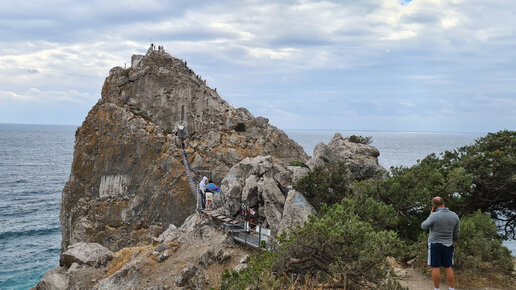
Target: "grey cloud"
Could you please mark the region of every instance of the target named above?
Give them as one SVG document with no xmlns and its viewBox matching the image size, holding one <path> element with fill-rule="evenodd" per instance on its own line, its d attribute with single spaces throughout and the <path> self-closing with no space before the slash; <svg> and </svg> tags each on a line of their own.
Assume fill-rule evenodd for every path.
<svg viewBox="0 0 516 290">
<path fill-rule="evenodd" d="M 0 87 L 11 92 L 27 92 L 31 86 L 43 92 L 74 89 L 94 96 L 98 94 L 103 80 L 112 66 L 128 63 L 133 52 L 144 53 L 150 40 L 163 44 L 172 54 L 186 59 L 197 72 L 210 78 L 210 82 L 231 97 L 231 101 L 241 106 L 250 106 L 251 111 L 267 112 L 271 110 L 253 99 L 262 99 L 278 106 L 275 119 L 286 121 L 280 115 L 299 111 L 300 115 L 318 114 L 322 116 L 341 113 L 343 107 L 371 129 L 378 125 L 359 116 L 366 115 L 381 121 L 384 127 L 410 119 L 411 110 L 420 116 L 421 123 L 428 122 L 444 108 L 442 104 L 432 102 L 437 98 L 447 100 L 447 108 L 457 116 L 457 123 L 465 123 L 469 113 L 488 108 L 488 118 L 492 124 L 496 123 L 496 115 L 514 114 L 508 107 L 515 107 L 515 89 L 510 80 L 515 78 L 516 21 L 511 15 L 512 1 L 497 1 L 488 3 L 478 0 L 463 2 L 435 1 L 431 2 L 416 1 L 404 6 L 396 5 L 395 1 L 227 1 L 49 1 L 9 1 L 0 3 Z M 477 93 L 504 106 L 484 106 L 486 101 L 473 98 Z M 505 118 L 504 122 L 515 128 L 514 120 Z M 411 103 L 413 107 L 402 106 L 400 102 Z M 300 126 L 311 127 L 300 120 Z M 319 94 L 323 87 L 327 92 Z"/>
</svg>

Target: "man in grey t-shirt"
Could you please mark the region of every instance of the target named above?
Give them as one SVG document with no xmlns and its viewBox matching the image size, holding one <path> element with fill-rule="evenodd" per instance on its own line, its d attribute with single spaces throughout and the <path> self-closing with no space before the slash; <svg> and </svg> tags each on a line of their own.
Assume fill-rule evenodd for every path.
<svg viewBox="0 0 516 290">
<path fill-rule="evenodd" d="M 460 222 L 458 216 L 447 208 L 445 206 L 444 200 L 440 197 L 437 196 L 432 199 L 432 208 L 430 216 L 420 225 L 423 230 L 430 230 L 429 237 L 429 252 L 428 263 L 432 268 L 432 277 L 435 289 L 439 289 L 440 281 L 440 267 L 444 267 L 446 272 L 447 280 L 450 288 L 450 290 L 454 290 L 454 273 L 452 268 L 455 243 L 459 235 Z"/>
</svg>

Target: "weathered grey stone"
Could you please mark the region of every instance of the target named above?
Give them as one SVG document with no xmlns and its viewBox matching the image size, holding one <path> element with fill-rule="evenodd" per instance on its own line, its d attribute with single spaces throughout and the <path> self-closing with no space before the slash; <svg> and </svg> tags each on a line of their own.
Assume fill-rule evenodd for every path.
<svg viewBox="0 0 516 290">
<path fill-rule="evenodd" d="M 308 220 L 310 215 L 316 214 L 314 207 L 307 201 L 301 193 L 295 190 L 290 190 L 286 199 L 283 210 L 282 218 L 279 229 L 280 232 L 285 231 L 296 226 L 301 226 Z"/>
<path fill-rule="evenodd" d="M 80 265 L 85 264 L 91 266 L 97 267 L 106 265 L 108 261 L 112 260 L 113 254 L 110 250 L 101 245 L 97 243 L 88 243 L 80 242 L 72 245 L 61 255 L 60 262 L 63 265 L 68 269 L 74 262 Z"/>
<path fill-rule="evenodd" d="M 164 250 L 163 254 L 162 252 L 161 254 L 158 258 L 157 261 L 160 262 L 164 261 L 165 260 L 170 256 L 169 254 L 169 250 L 167 249 L 168 250 Z"/>
<path fill-rule="evenodd" d="M 219 264 L 221 264 L 226 261 L 230 259 L 231 258 L 231 254 L 221 249 L 217 252 L 216 259 Z"/>
<path fill-rule="evenodd" d="M 155 251 L 160 252 L 162 252 L 171 248 L 170 244 L 166 243 L 161 243 L 163 244 L 158 245 L 155 250 Z"/>
<path fill-rule="evenodd" d="M 73 262 L 75 263 L 71 263 L 73 264 L 68 268 L 67 273 L 73 273 L 77 271 L 81 266 L 77 263 Z"/>
<path fill-rule="evenodd" d="M 261 116 L 257 116 L 253 121 L 252 124 L 257 127 L 263 127 L 269 123 L 269 119 L 266 118 Z"/>
<path fill-rule="evenodd" d="M 241 198 L 242 202 L 252 207 L 258 205 L 260 196 L 262 191 L 261 184 L 259 184 L 259 177 L 258 177 L 254 175 L 250 175 L 245 181 L 245 184 L 243 189 Z"/>
<path fill-rule="evenodd" d="M 142 60 L 143 60 L 144 56 L 145 55 L 133 55 L 131 58 L 131 68 L 135 69 L 138 68 L 139 65 Z"/>
<path fill-rule="evenodd" d="M 45 273 L 43 277 L 37 285 L 31 289 L 40 290 L 61 290 L 69 288 L 69 277 L 66 272 L 66 270 L 62 267 L 56 267 L 49 270 Z"/>
<path fill-rule="evenodd" d="M 199 259 L 199 262 L 202 266 L 207 267 L 214 263 L 215 259 L 214 252 L 215 251 L 211 248 L 207 250 L 202 254 L 201 255 Z"/>
<path fill-rule="evenodd" d="M 347 138 L 343 138 L 340 133 L 336 133 L 327 145 L 320 143 L 315 147 L 313 157 L 306 163 L 311 169 L 329 163 L 344 162 L 356 180 L 362 180 L 387 172 L 378 162 L 379 151 L 374 146 L 351 142 Z"/>
<path fill-rule="evenodd" d="M 122 289 L 136 289 L 139 283 L 141 278 L 139 273 L 138 268 L 141 263 L 141 259 L 137 259 L 126 264 L 120 269 L 116 272 L 110 276 L 106 278 L 101 280 L 95 285 L 94 289 L 99 290 Z"/>
<path fill-rule="evenodd" d="M 293 184 L 292 175 L 292 173 L 288 170 L 287 170 L 277 167 L 277 173 L 273 175 L 274 180 L 276 180 L 282 191 L 283 192 L 288 192 L 287 188 Z"/>
<path fill-rule="evenodd" d="M 307 175 L 310 171 L 310 169 L 308 168 L 297 166 L 288 166 L 287 168 L 291 173 L 292 171 L 292 185 L 296 185 L 299 181 L 299 180 Z"/>
<path fill-rule="evenodd" d="M 242 204 L 253 209 L 256 213 L 254 217 L 259 219 L 265 225 L 270 225 L 274 234 L 278 231 L 281 222 L 285 197 L 292 183 L 292 173 L 274 163 L 274 159 L 270 156 L 260 156 L 253 158 L 246 158 L 231 168 L 230 172 L 222 182 L 222 193 L 220 198 L 216 200 L 215 205 L 220 209 L 232 215 L 237 214 Z"/>
<path fill-rule="evenodd" d="M 237 213 L 240 209 L 242 189 L 242 185 L 236 175 L 233 171 L 233 167 L 232 170 L 223 180 L 221 184 L 221 188 L 222 194 L 215 195 L 214 199 L 214 203 L 216 207 L 233 215 Z"/>
<path fill-rule="evenodd" d="M 198 269 L 197 268 L 195 265 L 190 265 L 183 269 L 183 270 L 181 274 L 176 278 L 176 282 L 175 285 L 179 287 L 181 287 L 185 286 L 196 273 Z"/>
<path fill-rule="evenodd" d="M 265 177 L 263 183 L 263 194 L 262 194 L 265 205 L 264 211 L 266 220 L 269 224 L 273 234 L 278 232 L 280 224 L 282 218 L 283 206 L 285 201 L 285 197 L 281 191 L 278 187 L 275 181 L 271 178 Z"/>
<path fill-rule="evenodd" d="M 238 272 L 244 269 L 248 268 L 248 264 L 247 263 L 245 264 L 239 264 L 235 266 L 234 270 Z"/>
</svg>

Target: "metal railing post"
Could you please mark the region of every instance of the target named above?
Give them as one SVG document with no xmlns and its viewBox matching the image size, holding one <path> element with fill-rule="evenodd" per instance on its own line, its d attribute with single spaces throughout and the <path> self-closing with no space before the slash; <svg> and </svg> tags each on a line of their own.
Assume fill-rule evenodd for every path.
<svg viewBox="0 0 516 290">
<path fill-rule="evenodd" d="M 259 237 L 258 246 L 262 245 L 261 244 L 261 226 L 257 226 L 259 227 Z"/>
</svg>

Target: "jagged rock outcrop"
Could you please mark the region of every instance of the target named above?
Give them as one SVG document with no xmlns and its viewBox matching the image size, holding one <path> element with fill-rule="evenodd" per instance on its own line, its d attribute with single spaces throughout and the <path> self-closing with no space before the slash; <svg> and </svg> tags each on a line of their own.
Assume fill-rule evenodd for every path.
<svg viewBox="0 0 516 290">
<path fill-rule="evenodd" d="M 92 108 L 82 126 L 77 130 L 72 168 L 69 180 L 63 190 L 61 210 L 62 240 L 62 252 L 66 251 L 69 245 L 79 242 L 97 242 L 114 251 L 126 246 L 151 242 L 151 238 L 164 230 L 164 225 L 172 224 L 180 225 L 195 207 L 195 199 L 188 187 L 182 163 L 178 137 L 171 135 L 175 125 L 180 123 L 185 125 L 189 133 L 186 139 L 190 162 L 199 169 L 226 171 L 244 158 L 271 154 L 279 163 L 286 164 L 295 160 L 306 161 L 308 157 L 300 146 L 286 136 L 284 132 L 269 124 L 267 119 L 262 117 L 255 118 L 244 108 L 234 109 L 179 59 L 172 57 L 166 53 L 151 50 L 144 56 L 133 56 L 131 67 L 127 69 L 116 67 L 111 70 L 102 88 L 102 99 Z M 244 128 L 243 133 L 233 130 L 240 123 L 240 129 Z"/>
<path fill-rule="evenodd" d="M 214 204 L 220 210 L 232 216 L 237 215 L 241 210 L 243 206 L 251 209 L 254 213 L 254 220 L 271 229 L 273 234 L 279 232 L 281 226 L 284 213 L 285 201 L 293 184 L 293 176 L 299 180 L 301 172 L 308 173 L 303 170 L 299 171 L 296 166 L 292 166 L 284 167 L 277 164 L 272 156 L 259 156 L 254 158 L 246 158 L 231 168 L 228 174 L 223 180 L 221 184 L 221 189 L 223 193 L 215 196 Z M 288 226 L 292 226 L 295 222 L 290 217 L 291 212 L 288 212 L 289 218 Z M 304 222 L 300 220 L 300 225 Z M 308 204 L 306 210 L 310 205 Z"/>
<path fill-rule="evenodd" d="M 59 266 L 48 271 L 43 278 L 34 289 L 199 289 L 211 289 L 218 286 L 224 268 L 232 269 L 243 261 L 247 261 L 251 251 L 243 247 L 236 246 L 224 232 L 218 230 L 197 214 L 188 217 L 184 224 L 180 227 L 171 226 L 160 235 L 165 241 L 158 245 L 154 243 L 125 248 L 113 254 L 113 259 L 105 263 L 66 263 L 63 267 Z M 91 252 L 88 248 L 97 249 L 97 245 L 72 245 L 67 252 L 73 249 L 85 249 L 85 252 Z M 166 252 L 168 256 L 166 259 L 160 259 Z M 84 257 L 76 260 L 92 260 Z M 100 256 L 93 260 L 103 260 Z"/>
<path fill-rule="evenodd" d="M 314 150 L 313 156 L 307 163 L 308 166 L 313 169 L 315 167 L 334 162 L 344 162 L 356 180 L 363 180 L 373 177 L 386 171 L 378 162 L 379 151 L 374 146 L 358 143 L 351 142 L 348 138 L 343 138 L 340 133 L 336 133 L 327 145 L 323 143 L 319 143 Z"/>
</svg>

